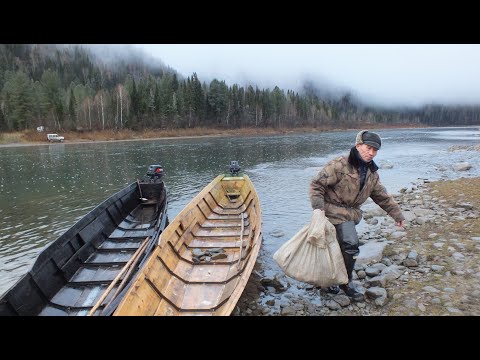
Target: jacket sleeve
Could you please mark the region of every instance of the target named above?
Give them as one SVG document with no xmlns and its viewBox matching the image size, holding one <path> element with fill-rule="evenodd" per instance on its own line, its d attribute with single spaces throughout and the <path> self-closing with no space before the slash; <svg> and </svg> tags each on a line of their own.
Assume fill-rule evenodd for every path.
<svg viewBox="0 0 480 360">
<path fill-rule="evenodd" d="M 397 222 L 401 221 L 405 219 L 399 206 L 395 201 L 391 195 L 389 195 L 385 187 L 381 183 L 378 175 L 372 192 L 370 196 L 374 202 L 380 206 L 390 216 Z"/>
<path fill-rule="evenodd" d="M 332 186 L 336 184 L 341 180 L 337 176 L 335 169 L 335 162 L 331 162 L 326 164 L 324 168 L 320 170 L 316 176 L 312 178 L 310 185 L 309 196 L 310 194 L 311 205 L 314 210 L 317 209 L 324 210 L 324 196 L 328 186 Z"/>
</svg>

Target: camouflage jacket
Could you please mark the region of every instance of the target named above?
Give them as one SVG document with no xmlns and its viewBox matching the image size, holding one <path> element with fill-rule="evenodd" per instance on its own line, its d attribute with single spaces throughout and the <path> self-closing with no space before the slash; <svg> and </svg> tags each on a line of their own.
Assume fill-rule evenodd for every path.
<svg viewBox="0 0 480 360">
<path fill-rule="evenodd" d="M 360 177 L 358 169 L 350 164 L 348 160 L 348 156 L 341 156 L 327 163 L 312 180 L 310 186 L 310 197 L 312 208 L 325 210 L 325 214 L 333 225 L 348 221 L 354 221 L 356 225 L 362 220 L 362 214 L 360 207 L 369 197 L 392 217 L 396 222 L 404 220 L 400 207 L 388 193 L 380 181 L 378 173 L 368 168 L 364 187 L 360 192 Z"/>
</svg>

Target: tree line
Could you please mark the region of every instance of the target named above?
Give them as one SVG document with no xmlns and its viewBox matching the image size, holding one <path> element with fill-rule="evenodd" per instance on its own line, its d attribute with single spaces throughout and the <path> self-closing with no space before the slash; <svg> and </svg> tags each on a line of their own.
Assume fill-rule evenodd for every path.
<svg viewBox="0 0 480 360">
<path fill-rule="evenodd" d="M 201 81 L 195 73 L 185 78 L 169 67 L 162 64 L 148 64 L 140 57 L 128 59 L 119 58 L 114 62 L 106 62 L 83 46 L 68 46 L 16 44 L 0 44 L 0 131 L 18 131 L 44 126 L 48 129 L 58 131 L 72 130 L 77 131 L 112 129 L 127 129 L 138 130 L 150 128 L 166 129 L 204 127 L 223 127 L 227 128 L 254 127 L 294 128 L 299 127 L 346 127 L 364 124 L 413 124 L 437 126 L 446 125 L 468 125 L 479 124 L 480 106 L 459 106 L 427 105 L 416 109 L 410 108 L 385 109 L 363 104 L 347 92 L 335 98 L 320 95 L 320 91 L 306 84 L 301 92 L 281 89 L 277 86 L 272 89 L 255 86 L 234 84 L 230 86 L 223 80 L 215 79 L 207 83 Z"/>
</svg>

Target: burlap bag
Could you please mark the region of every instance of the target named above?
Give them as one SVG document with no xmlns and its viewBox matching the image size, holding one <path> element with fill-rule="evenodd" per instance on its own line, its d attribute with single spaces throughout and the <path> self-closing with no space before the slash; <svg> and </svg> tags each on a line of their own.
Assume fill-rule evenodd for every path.
<svg viewBox="0 0 480 360">
<path fill-rule="evenodd" d="M 328 220 L 323 211 L 317 209 L 313 211 L 311 222 L 303 227 L 300 231 L 278 249 L 273 256 L 274 259 L 286 274 L 294 279 L 308 283 L 317 286 L 326 287 L 337 284 L 344 284 L 348 283 L 348 277 L 340 247 L 337 241 L 335 227 Z"/>
</svg>

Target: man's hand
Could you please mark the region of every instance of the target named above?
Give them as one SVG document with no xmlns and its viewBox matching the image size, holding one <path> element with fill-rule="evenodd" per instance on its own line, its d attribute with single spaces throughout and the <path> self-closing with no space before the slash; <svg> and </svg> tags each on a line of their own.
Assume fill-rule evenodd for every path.
<svg viewBox="0 0 480 360">
<path fill-rule="evenodd" d="M 396 222 L 395 225 L 399 227 L 402 227 L 403 228 L 405 224 L 405 220 L 401 220 L 403 221 Z"/>
</svg>

